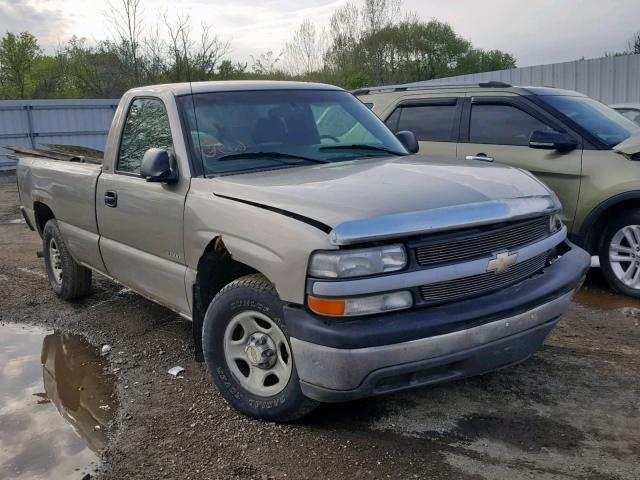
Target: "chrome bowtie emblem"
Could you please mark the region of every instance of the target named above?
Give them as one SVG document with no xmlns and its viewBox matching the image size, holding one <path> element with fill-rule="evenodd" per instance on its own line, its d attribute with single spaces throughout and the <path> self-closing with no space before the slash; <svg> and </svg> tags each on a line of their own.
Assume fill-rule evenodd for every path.
<svg viewBox="0 0 640 480">
<path fill-rule="evenodd" d="M 497 274 L 506 272 L 509 268 L 511 266 L 515 264 L 517 260 L 517 253 L 510 254 L 509 252 L 505 252 L 496 254 L 494 258 L 488 262 L 486 270 L 488 272 L 493 272 Z"/>
</svg>

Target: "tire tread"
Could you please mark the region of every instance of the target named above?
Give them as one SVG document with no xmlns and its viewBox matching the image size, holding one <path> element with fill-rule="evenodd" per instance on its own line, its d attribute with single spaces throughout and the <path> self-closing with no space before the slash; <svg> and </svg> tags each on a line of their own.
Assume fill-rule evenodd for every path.
<svg viewBox="0 0 640 480">
<path fill-rule="evenodd" d="M 59 297 L 65 300 L 70 300 L 85 296 L 91 291 L 92 275 L 91 270 L 77 263 L 71 255 L 63 239 L 56 220 L 49 220 L 46 224 L 43 230 L 43 244 L 45 255 L 45 267 L 47 271 L 47 275 L 54 291 Z M 63 264 L 63 281 L 59 289 L 53 284 L 49 270 L 48 261 L 48 248 L 47 239 L 51 237 L 55 238 Z"/>
<path fill-rule="evenodd" d="M 270 412 L 265 411 L 257 412 L 248 412 L 243 410 L 241 405 L 237 405 L 237 401 L 226 389 L 222 388 L 218 384 L 219 390 L 228 403 L 247 414 L 271 421 L 282 422 L 289 422 L 294 421 L 304 416 L 314 410 L 318 405 L 317 401 L 305 397 L 300 393 L 299 398 L 295 405 L 291 405 L 285 413 L 281 412 L 275 415 Z M 217 302 L 224 301 L 224 298 L 234 290 L 248 288 L 259 294 L 266 294 L 272 297 L 275 302 L 282 303 L 273 284 L 263 274 L 255 273 L 237 279 L 231 282 L 221 289 L 213 299 L 209 308 Z M 206 335 L 203 335 L 203 349 L 206 358 L 208 349 Z M 212 373 L 210 367 L 210 373 L 212 377 L 217 384 L 215 375 Z M 205 314 L 205 323 L 209 316 Z M 209 367 L 210 361 L 206 360 Z"/>
</svg>

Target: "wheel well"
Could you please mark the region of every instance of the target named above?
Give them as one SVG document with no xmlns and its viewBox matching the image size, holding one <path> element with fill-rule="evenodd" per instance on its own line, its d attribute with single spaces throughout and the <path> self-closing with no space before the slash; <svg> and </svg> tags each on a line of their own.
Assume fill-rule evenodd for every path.
<svg viewBox="0 0 640 480">
<path fill-rule="evenodd" d="M 599 244 L 608 222 L 629 210 L 640 209 L 640 198 L 630 198 L 611 205 L 601 211 L 591 225 L 586 233 L 584 241 L 584 248 L 593 255 L 598 254 Z"/>
<path fill-rule="evenodd" d="M 52 211 L 46 204 L 39 202 L 34 202 L 34 212 L 36 227 L 39 234 L 41 235 L 47 222 L 55 217 Z"/>
<path fill-rule="evenodd" d="M 198 263 L 198 267 L 196 281 L 194 288 L 194 306 L 198 313 L 203 316 L 214 297 L 222 288 L 231 282 L 243 276 L 255 273 L 260 273 L 255 269 L 233 259 L 226 247 L 221 237 L 216 237 L 207 246 Z"/>
</svg>

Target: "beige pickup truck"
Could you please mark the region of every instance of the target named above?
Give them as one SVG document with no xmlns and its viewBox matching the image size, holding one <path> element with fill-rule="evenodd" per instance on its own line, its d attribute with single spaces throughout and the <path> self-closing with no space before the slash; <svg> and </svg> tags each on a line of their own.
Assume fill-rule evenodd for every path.
<svg viewBox="0 0 640 480">
<path fill-rule="evenodd" d="M 477 374 L 523 361 L 536 351 L 567 308 L 589 265 L 589 255 L 568 241 L 557 197 L 530 174 L 510 167 L 479 162 L 429 159 L 410 153 L 418 150 L 414 135 L 406 131 L 395 135 L 364 105 L 343 89 L 319 84 L 276 82 L 207 82 L 140 87 L 125 93 L 114 118 L 103 159 L 38 150 L 20 154 L 17 175 L 22 210 L 28 224 L 42 236 L 45 265 L 52 289 L 64 300 L 89 294 L 93 271 L 104 275 L 192 320 L 197 355 L 203 357 L 218 388 L 231 405 L 250 416 L 286 422 L 301 417 L 322 401 L 339 401 L 386 393 Z"/>
</svg>

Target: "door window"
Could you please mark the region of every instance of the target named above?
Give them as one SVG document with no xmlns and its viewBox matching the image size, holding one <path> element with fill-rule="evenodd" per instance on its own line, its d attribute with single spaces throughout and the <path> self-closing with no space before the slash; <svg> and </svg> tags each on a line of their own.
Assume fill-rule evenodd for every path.
<svg viewBox="0 0 640 480">
<path fill-rule="evenodd" d="M 452 134 L 454 130 L 454 125 L 456 109 L 455 105 L 425 105 L 406 107 L 396 110 L 400 112 L 397 125 L 395 132 L 405 130 L 413 131 L 418 141 L 432 141 L 447 142 L 452 141 Z M 395 113 L 386 121 L 390 127 L 389 120 L 395 120 Z"/>
<path fill-rule="evenodd" d="M 470 143 L 505 145 L 528 146 L 531 133 L 536 130 L 553 131 L 550 127 L 522 110 L 511 105 L 492 105 L 474 104 L 471 111 L 469 138 Z"/>
<path fill-rule="evenodd" d="M 163 104 L 159 99 L 141 98 L 133 101 L 128 111 L 122 135 L 116 171 L 126 173 L 139 174 L 144 154 L 149 148 L 159 148 L 173 151 L 173 146 L 168 116 Z"/>
</svg>

